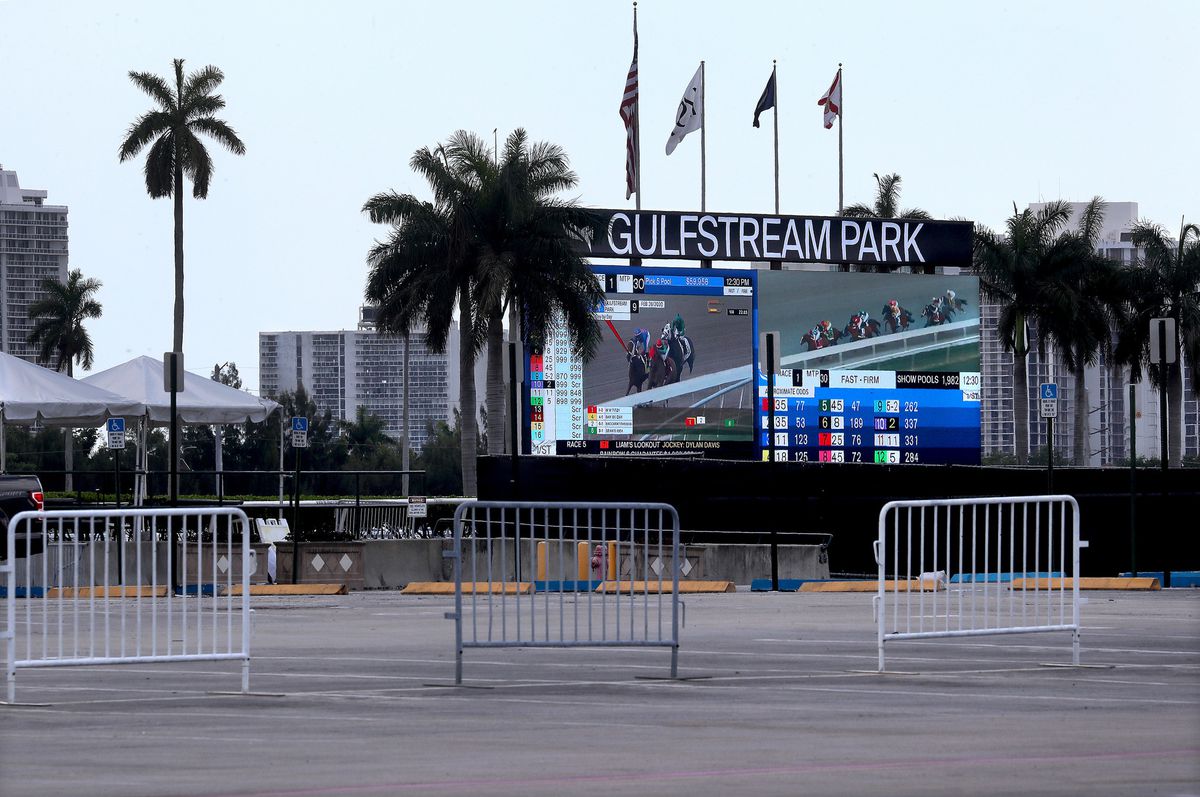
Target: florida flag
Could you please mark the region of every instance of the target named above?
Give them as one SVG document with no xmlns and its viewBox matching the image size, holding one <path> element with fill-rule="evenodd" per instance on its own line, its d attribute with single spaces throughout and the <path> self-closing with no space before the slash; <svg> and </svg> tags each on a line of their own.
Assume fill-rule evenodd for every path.
<svg viewBox="0 0 1200 797">
<path fill-rule="evenodd" d="M 842 92 L 840 83 L 841 69 L 839 69 L 830 88 L 818 101 L 818 106 L 824 106 L 824 126 L 827 130 L 833 126 L 834 118 L 840 115 L 842 100 Z"/>
</svg>

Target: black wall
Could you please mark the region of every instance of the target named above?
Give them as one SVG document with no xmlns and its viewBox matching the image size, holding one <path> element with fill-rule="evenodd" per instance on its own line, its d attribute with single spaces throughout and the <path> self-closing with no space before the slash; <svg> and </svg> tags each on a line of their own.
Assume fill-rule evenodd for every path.
<svg viewBox="0 0 1200 797">
<path fill-rule="evenodd" d="M 664 502 L 676 506 L 683 530 L 714 530 L 757 534 L 765 531 L 830 532 L 835 536 L 829 552 L 831 571 L 843 573 L 875 573 L 871 542 L 877 537 L 878 513 L 887 501 L 928 498 L 1038 495 L 1047 492 L 1046 469 L 954 466 L 898 466 L 744 462 L 677 458 L 521 457 L 514 483 L 509 457 L 484 457 L 479 459 L 479 497 L 484 500 L 592 501 Z M 1136 534 L 1138 570 L 1200 570 L 1200 470 L 1137 471 Z M 1082 537 L 1091 544 L 1082 554 L 1083 574 L 1093 576 L 1113 575 L 1131 569 L 1130 476 L 1128 469 L 1059 468 L 1054 471 L 1054 492 L 1075 496 L 1080 506 Z"/>
</svg>

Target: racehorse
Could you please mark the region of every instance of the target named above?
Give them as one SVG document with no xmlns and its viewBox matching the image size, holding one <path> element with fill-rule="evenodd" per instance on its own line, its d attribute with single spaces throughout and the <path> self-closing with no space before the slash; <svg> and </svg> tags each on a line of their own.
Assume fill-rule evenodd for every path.
<svg viewBox="0 0 1200 797">
<path fill-rule="evenodd" d="M 817 327 L 817 335 L 813 334 L 814 330 L 811 330 L 802 337 L 802 342 L 806 347 L 806 351 L 813 351 L 829 347 L 835 345 L 839 339 L 845 335 L 843 330 L 831 329 L 828 334 L 821 333 Z"/>
<path fill-rule="evenodd" d="M 643 383 L 647 380 L 650 370 L 645 356 L 640 354 L 629 354 L 628 384 L 626 396 L 632 391 L 641 392 Z"/>
<path fill-rule="evenodd" d="M 906 331 L 913 320 L 911 312 L 901 306 L 894 315 L 887 306 L 882 311 L 883 321 L 890 333 Z"/>
<path fill-rule="evenodd" d="M 678 381 L 678 373 L 675 360 L 669 356 L 665 358 L 656 354 L 652 351 L 648 375 L 649 380 L 647 388 L 651 389 L 673 383 Z"/>
<path fill-rule="evenodd" d="M 864 326 L 861 322 L 861 317 L 856 314 L 851 317 L 849 322 L 843 330 L 842 335 L 848 337 L 853 341 L 861 340 L 865 338 L 872 338 L 880 335 L 880 324 L 878 320 L 874 319 L 869 319 Z"/>
<path fill-rule="evenodd" d="M 935 297 L 935 299 L 923 309 L 922 315 L 926 320 L 925 327 L 940 325 L 946 323 L 946 318 L 942 310 L 942 303 L 940 297 Z"/>
</svg>

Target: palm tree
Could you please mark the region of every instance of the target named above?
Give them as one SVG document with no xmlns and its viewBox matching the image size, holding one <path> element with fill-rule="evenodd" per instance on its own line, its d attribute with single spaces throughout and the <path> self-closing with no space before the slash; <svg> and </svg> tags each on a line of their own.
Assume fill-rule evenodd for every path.
<svg viewBox="0 0 1200 797">
<path fill-rule="evenodd" d="M 530 143 L 525 130 L 517 129 L 508 136 L 502 153 L 493 156 L 482 139 L 467 133 L 454 137 L 446 151 L 449 163 L 472 189 L 473 201 L 469 215 L 476 240 L 473 249 L 476 302 L 486 320 L 487 380 L 486 392 L 488 417 L 493 420 L 488 437 L 488 454 L 503 454 L 506 436 L 502 423 L 506 413 L 503 371 L 503 312 L 518 307 L 521 329 L 509 331 L 520 340 L 542 342 L 560 314 L 576 352 L 590 360 L 601 338 L 591 312 L 603 296 L 586 260 L 579 254 L 578 241 L 601 232 L 598 215 L 556 195 L 577 186 L 577 176 L 570 169 L 567 155 L 559 146 L 545 142 Z"/>
<path fill-rule="evenodd" d="M 1095 364 L 1103 353 L 1106 357 L 1112 353 L 1112 330 L 1121 328 L 1126 295 L 1123 274 L 1115 262 L 1099 254 L 1097 249 L 1106 207 L 1104 200 L 1097 195 L 1085 206 L 1075 230 L 1066 234 L 1064 244 L 1074 244 L 1073 256 L 1046 260 L 1047 269 L 1039 275 L 1043 305 L 1038 313 L 1039 341 L 1052 342 L 1073 379 L 1075 417 L 1073 443 L 1075 465 L 1087 465 L 1090 453 L 1088 426 L 1090 408 L 1085 385 L 1085 368 Z"/>
<path fill-rule="evenodd" d="M 409 195 L 379 194 L 363 207 L 375 222 L 394 224 L 391 236 L 369 253 L 368 299 L 378 304 L 381 327 L 396 334 L 406 334 L 418 319 L 426 324 L 428 344 L 437 351 L 444 347 L 456 300 L 461 324 L 460 373 L 464 493 L 472 496 L 476 488 L 475 456 L 478 434 L 473 376 L 474 359 L 485 344 L 488 352 L 488 413 L 490 418 L 504 418 L 502 317 L 505 307 L 514 303 L 523 309 L 522 339 L 540 342 L 561 312 L 576 350 L 588 359 L 600 340 L 590 311 L 603 296 L 585 261 L 576 252 L 575 241 L 598 230 L 597 215 L 553 195 L 577 184 L 564 152 L 554 144 L 528 144 L 524 130 L 517 130 L 508 137 L 502 158 L 495 158 L 480 137 L 460 130 L 435 151 L 420 149 L 413 157 L 411 167 L 427 179 L 434 191 L 434 203 L 422 202 Z M 503 432 L 488 435 L 493 454 L 503 450 Z"/>
<path fill-rule="evenodd" d="M 477 494 L 476 451 L 478 428 L 473 367 L 483 336 L 478 324 L 472 293 L 472 275 L 465 255 L 469 244 L 464 210 L 467 188 L 450 168 L 442 152 L 423 147 L 410 160 L 411 168 L 426 179 L 433 191 L 434 202 L 425 202 L 411 195 L 388 192 L 372 196 L 363 207 L 373 222 L 393 225 L 387 240 L 376 243 L 368 253 L 369 271 L 365 297 L 378 307 L 377 326 L 381 331 L 408 336 L 416 326 L 423 325 L 430 349 L 444 352 L 457 308 L 460 329 L 459 368 L 460 403 L 463 408 L 461 426 L 461 455 L 464 495 Z"/>
<path fill-rule="evenodd" d="M 83 277 L 81 270 L 72 269 L 65 283 L 52 279 L 42 281 L 42 289 L 47 296 L 29 305 L 28 316 L 35 323 L 28 337 L 29 344 L 40 346 L 39 359 L 42 363 L 52 363 L 56 371 L 66 371 L 68 376 L 73 376 L 73 364 L 78 361 L 86 371 L 93 366 L 93 343 L 83 322 L 102 316 L 102 307 L 95 297 L 102 284 L 99 280 Z M 74 488 L 71 472 L 73 468 L 73 428 L 65 429 L 64 469 L 66 473 L 64 489 L 70 491 Z"/>
<path fill-rule="evenodd" d="M 981 280 L 981 288 L 987 299 L 1000 305 L 998 334 L 1006 350 L 1013 351 L 1013 397 L 1015 452 L 1018 464 L 1027 464 L 1029 452 L 1027 357 L 1030 349 L 1029 324 L 1044 322 L 1043 313 L 1047 305 L 1045 275 L 1059 271 L 1078 258 L 1078 238 L 1059 235 L 1071 216 L 1070 204 L 1056 200 L 1034 213 L 1031 208 L 1019 213 L 1014 203 L 1014 214 L 1006 223 L 1006 235 L 1002 236 L 981 226 L 976 228 L 973 247 L 974 267 Z M 1046 336 L 1038 335 L 1039 350 L 1044 351 Z"/>
<path fill-rule="evenodd" d="M 855 203 L 844 208 L 842 212 L 843 216 L 855 218 L 893 218 L 926 220 L 933 219 L 929 213 L 919 208 L 899 209 L 901 176 L 897 174 L 888 174 L 881 178 L 877 173 L 873 175 L 877 183 L 877 191 L 874 204 Z M 932 267 L 926 267 L 923 273 L 934 274 Z"/>
<path fill-rule="evenodd" d="M 192 180 L 194 198 L 203 199 L 207 197 L 213 170 L 213 162 L 198 134 L 205 134 L 238 156 L 245 153 L 245 146 L 229 124 L 213 115 L 226 106 L 223 97 L 213 92 L 225 78 L 217 67 L 210 65 L 185 77 L 182 59 L 174 59 L 175 84 L 173 89 L 159 76 L 146 72 L 129 72 L 130 80 L 155 101 L 157 107 L 141 116 L 131 125 L 119 150 L 120 162 L 131 159 L 150 144 L 144 167 L 146 189 L 151 198 L 174 197 L 174 244 L 175 288 L 173 322 L 173 352 L 183 352 L 184 296 L 183 211 L 184 175 Z"/>
<path fill-rule="evenodd" d="M 1145 253 L 1130 274 L 1132 317 L 1123 327 L 1118 346 L 1118 357 L 1130 366 L 1132 379 L 1138 382 L 1149 359 L 1149 327 L 1151 318 L 1175 318 L 1180 351 L 1192 374 L 1193 393 L 1200 396 L 1200 379 L 1196 378 L 1200 362 L 1200 228 L 1193 224 L 1182 224 L 1178 243 L 1171 241 L 1162 226 L 1145 222 L 1134 225 L 1131 242 Z M 1174 418 L 1178 419 L 1183 396 L 1182 373 L 1178 356 L 1175 363 L 1166 367 L 1158 366 L 1149 368 L 1151 382 L 1160 390 L 1165 389 Z M 1177 422 L 1169 425 L 1170 464 L 1177 467 L 1182 463 L 1182 425 Z"/>
</svg>

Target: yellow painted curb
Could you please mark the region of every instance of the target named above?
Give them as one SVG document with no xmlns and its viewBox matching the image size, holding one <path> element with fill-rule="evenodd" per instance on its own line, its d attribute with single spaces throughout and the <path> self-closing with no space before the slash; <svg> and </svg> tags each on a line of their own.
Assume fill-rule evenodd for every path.
<svg viewBox="0 0 1200 797">
<path fill-rule="evenodd" d="M 1131 590 L 1154 591 L 1162 589 L 1158 578 L 1142 577 L 1082 577 L 1079 581 L 1079 589 L 1084 590 Z M 1031 578 L 1029 579 L 1012 579 L 1012 589 L 1073 589 L 1074 578 Z"/>
<path fill-rule="evenodd" d="M 344 584 L 285 584 L 263 585 L 251 585 L 248 593 L 252 596 L 311 595 L 341 595 L 348 594 L 348 587 Z M 241 584 L 232 586 L 227 594 L 233 596 L 240 596 L 242 592 Z"/>
<path fill-rule="evenodd" d="M 658 594 L 660 590 L 660 581 L 615 581 L 602 583 L 595 590 L 606 594 L 617 593 L 626 594 L 631 592 Z M 736 591 L 735 585 L 729 581 L 699 580 L 679 581 L 679 594 L 714 593 L 731 593 Z M 672 593 L 672 585 L 670 581 L 663 581 L 661 585 L 661 593 Z"/>
<path fill-rule="evenodd" d="M 463 594 L 496 594 L 521 595 L 530 594 L 533 590 L 533 584 L 529 582 L 510 583 L 464 582 L 462 586 Z M 401 590 L 401 594 L 432 595 L 455 595 L 455 584 L 451 582 L 411 582 Z"/>
<path fill-rule="evenodd" d="M 165 586 L 156 587 L 144 585 L 138 586 L 81 587 L 77 588 L 53 588 L 47 591 L 46 596 L 50 598 L 73 598 L 77 599 L 88 598 L 165 598 L 169 589 Z"/>
<path fill-rule="evenodd" d="M 800 585 L 799 591 L 804 592 L 878 592 L 879 586 L 879 581 L 830 581 L 826 582 L 805 582 Z M 930 580 L 921 581 L 916 579 L 910 580 L 889 580 L 884 582 L 884 588 L 888 591 L 910 591 L 915 592 L 924 591 L 931 592 L 936 590 L 940 587 Z"/>
</svg>

